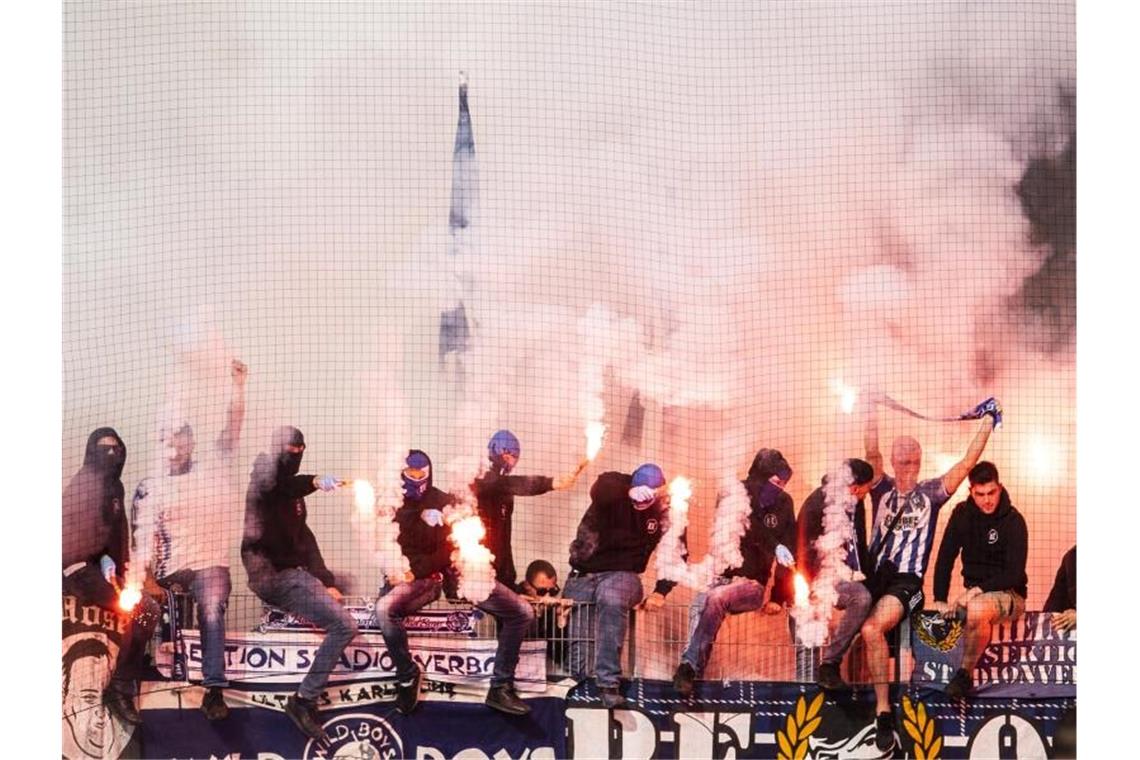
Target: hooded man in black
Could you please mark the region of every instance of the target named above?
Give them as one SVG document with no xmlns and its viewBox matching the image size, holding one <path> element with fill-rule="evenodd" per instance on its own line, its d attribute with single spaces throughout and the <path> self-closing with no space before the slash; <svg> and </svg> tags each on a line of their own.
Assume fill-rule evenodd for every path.
<svg viewBox="0 0 1140 760">
<path fill-rule="evenodd" d="M 83 466 L 71 479 L 63 493 L 62 504 L 63 544 L 62 549 L 63 593 L 74 595 L 82 604 L 93 604 L 122 615 L 118 600 L 129 560 L 130 538 L 128 517 L 124 505 L 124 491 L 121 475 L 126 458 L 125 444 L 114 429 L 106 427 L 93 430 L 87 441 Z M 158 621 L 159 607 L 153 599 L 145 595 L 132 611 L 122 641 L 109 687 L 104 692 L 104 703 L 123 721 L 138 724 L 142 720 L 133 703 L 133 682 L 140 677 L 145 647 Z"/>
<path fill-rule="evenodd" d="M 674 675 L 674 688 L 685 697 L 692 693 L 694 683 L 706 666 L 718 631 L 727 615 L 740 614 L 762 608 L 766 614 L 776 614 L 787 603 L 793 600 L 792 576 L 784 563 L 791 564 L 791 548 L 795 543 L 795 518 L 793 500 L 783 489 L 794 472 L 779 450 L 762 448 L 755 456 L 746 479 L 742 483 L 749 497 L 751 508 L 746 529 L 740 540 L 742 563 L 739 567 L 729 568 L 693 599 L 688 616 L 697 623 L 691 627 L 690 639 Z M 781 554 L 769 602 L 764 603 L 764 595 L 773 562 Z"/>
<path fill-rule="evenodd" d="M 839 617 L 830 621 L 828 643 L 823 652 L 817 674 L 817 684 L 825 689 L 835 690 L 847 687 L 839 674 L 839 665 L 866 618 L 873 601 L 872 595 L 864 581 L 871 564 L 867 542 L 864 498 L 870 490 L 874 475 L 872 466 L 867 461 L 852 458 L 844 461 L 841 479 L 848 484 L 845 490 L 829 488 L 831 476 L 825 475 L 820 486 L 809 495 L 803 504 L 797 519 L 797 551 L 798 567 L 809 584 L 833 584 L 835 598 L 834 609 L 842 611 Z M 833 547 L 826 551 L 818 543 L 827 532 L 830 536 L 825 545 Z M 837 503 L 828 504 L 829 495 Z"/>
<path fill-rule="evenodd" d="M 455 548 L 450 541 L 450 527 L 445 524 L 443 510 L 457 500 L 433 485 L 432 461 L 424 451 L 410 450 L 401 474 L 405 495 L 404 502 L 394 517 L 400 527 L 398 542 L 409 563 L 412 579 L 397 585 L 377 600 L 375 614 L 390 654 L 396 666 L 397 688 L 397 709 L 404 714 L 412 712 L 418 704 L 423 675 L 410 653 L 404 619 L 439 598 L 445 583 L 452 586 L 457 576 L 450 557 Z M 527 714 L 531 708 L 515 692 L 513 680 L 523 638 L 535 619 L 534 609 L 500 581 L 495 581 L 491 594 L 476 605 L 499 621 L 498 645 L 486 705 L 511 715 Z"/>
<path fill-rule="evenodd" d="M 266 603 L 299 615 L 326 631 L 325 639 L 314 655 L 311 667 L 295 694 L 286 699 L 285 712 L 303 732 L 315 739 L 324 735 L 316 708 L 316 701 L 343 651 L 357 634 L 357 624 L 342 605 L 342 593 L 336 586 L 336 580 L 325 564 L 313 533 L 307 525 L 305 497 L 318 489 L 330 493 L 343 483 L 332 475 L 298 474 L 306 443 L 301 431 L 293 427 L 282 427 L 274 432 L 270 453 L 260 453 L 254 464 L 248 489 L 241 553 L 251 589 Z"/>
<path fill-rule="evenodd" d="M 1076 549 L 1075 544 L 1063 557 L 1055 578 L 1054 584 L 1043 607 L 1043 611 L 1053 613 L 1051 621 L 1054 628 L 1061 631 L 1067 631 L 1076 627 L 1076 611 L 1077 589 L 1076 574 L 1077 570 Z"/>
<path fill-rule="evenodd" d="M 994 625 L 1015 620 L 1024 612 L 1027 589 L 1026 571 L 1028 534 L 1024 518 L 1012 504 L 1008 493 L 1000 483 L 998 472 L 993 463 L 982 461 L 969 471 L 970 496 L 955 507 L 945 530 L 936 561 L 934 580 L 934 609 L 945 614 L 965 614 L 966 640 L 961 666 L 949 682 L 946 693 L 950 698 L 963 698 L 973 687 L 971 673 L 984 648 L 988 645 Z M 962 573 L 966 589 L 951 605 L 947 604 L 952 566 L 959 553 L 962 557 Z"/>
</svg>

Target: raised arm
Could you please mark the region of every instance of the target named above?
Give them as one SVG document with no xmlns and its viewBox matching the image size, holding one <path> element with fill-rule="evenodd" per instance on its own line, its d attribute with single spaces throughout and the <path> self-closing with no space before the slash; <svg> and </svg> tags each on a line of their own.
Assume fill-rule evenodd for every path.
<svg viewBox="0 0 1140 760">
<path fill-rule="evenodd" d="M 583 458 L 579 463 L 574 471 L 558 479 L 553 482 L 553 490 L 564 490 L 573 486 L 577 479 L 589 464 L 590 459 Z"/>
<path fill-rule="evenodd" d="M 994 427 L 994 417 L 986 416 L 982 418 L 978 429 L 964 457 L 942 476 L 942 484 L 947 494 L 953 494 L 967 476 L 969 472 L 979 460 Z"/>
<path fill-rule="evenodd" d="M 230 455 L 237 447 L 244 421 L 245 411 L 245 386 L 249 368 L 239 360 L 233 359 L 231 365 L 231 377 L 233 382 L 230 402 L 227 412 L 227 420 L 226 425 L 220 434 L 217 443 L 219 452 Z"/>
<path fill-rule="evenodd" d="M 865 459 L 873 467 L 873 476 L 872 483 L 876 485 L 883 475 L 883 458 L 879 446 L 878 413 L 877 403 L 873 399 L 866 401 L 864 433 Z"/>
</svg>

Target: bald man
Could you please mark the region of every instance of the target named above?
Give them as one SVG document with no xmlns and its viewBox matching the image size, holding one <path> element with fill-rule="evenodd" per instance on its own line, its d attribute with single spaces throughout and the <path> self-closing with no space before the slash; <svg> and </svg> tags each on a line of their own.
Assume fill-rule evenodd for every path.
<svg viewBox="0 0 1140 760">
<path fill-rule="evenodd" d="M 920 444 L 911 436 L 901 436 L 892 441 L 891 461 L 894 477 L 884 473 L 878 438 L 877 406 L 872 402 L 867 410 L 865 433 L 866 460 L 875 471 L 871 490 L 873 535 L 870 551 L 873 572 L 868 580 L 875 603 L 861 630 L 876 696 L 876 746 L 884 753 L 894 745 L 895 723 L 889 696 L 889 651 L 886 636 L 907 615 L 921 608 L 923 579 L 928 563 L 939 511 L 978 461 L 992 431 L 1001 421 L 1001 407 L 995 399 L 989 399 L 974 410 L 981 421 L 964 457 L 939 478 L 918 481 L 923 453 Z"/>
</svg>

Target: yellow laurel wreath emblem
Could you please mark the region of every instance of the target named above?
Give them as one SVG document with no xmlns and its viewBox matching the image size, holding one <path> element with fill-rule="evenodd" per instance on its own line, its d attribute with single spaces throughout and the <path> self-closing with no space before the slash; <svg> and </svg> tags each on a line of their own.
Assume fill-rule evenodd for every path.
<svg viewBox="0 0 1140 760">
<path fill-rule="evenodd" d="M 904 713 L 903 724 L 904 729 L 914 742 L 914 755 L 917 760 L 935 760 L 942 749 L 943 739 L 937 732 L 934 720 L 927 713 L 925 706 L 922 702 L 917 702 L 917 706 L 904 694 L 902 704 Z"/>
<path fill-rule="evenodd" d="M 820 725 L 822 719 L 819 713 L 823 703 L 824 694 L 821 690 L 809 705 L 803 695 L 798 698 L 794 711 L 787 716 L 784 730 L 777 729 L 776 736 L 778 749 L 777 760 L 803 760 L 806 756 L 808 748 L 808 739 Z"/>
</svg>

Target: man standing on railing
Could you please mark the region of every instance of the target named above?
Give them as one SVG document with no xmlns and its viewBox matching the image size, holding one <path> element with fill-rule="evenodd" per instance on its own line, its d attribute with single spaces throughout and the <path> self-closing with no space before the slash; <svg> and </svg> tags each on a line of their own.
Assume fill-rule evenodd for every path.
<svg viewBox="0 0 1140 760">
<path fill-rule="evenodd" d="M 93 430 L 87 441 L 83 465 L 64 489 L 62 499 L 62 593 L 74 595 L 82 604 L 92 604 L 116 614 L 124 614 L 117 603 L 130 557 L 129 529 L 121 473 L 126 460 L 125 444 L 114 429 L 106 427 Z M 157 603 L 144 593 L 130 616 L 121 641 L 110 682 L 102 695 L 103 703 L 122 721 L 137 725 L 142 719 L 133 702 L 134 683 L 140 676 L 146 646 L 161 615 Z"/>
<path fill-rule="evenodd" d="M 194 458 L 195 440 L 191 426 L 186 423 L 161 431 L 161 442 L 166 453 L 166 474 L 141 481 L 136 489 L 132 505 L 132 524 L 135 531 L 136 563 L 132 569 L 140 578 L 149 570 L 164 589 L 178 585 L 192 593 L 197 609 L 201 639 L 203 682 L 206 692 L 200 708 L 209 720 L 221 720 L 229 714 L 221 690 L 228 685 L 225 672 L 225 614 L 231 590 L 229 566 L 231 538 L 237 526 L 238 513 L 229 499 L 233 494 L 230 467 L 239 442 L 245 411 L 245 385 L 248 372 L 246 365 L 235 359 L 231 365 L 232 388 L 226 423 L 215 444 L 213 455 L 201 461 Z"/>
<path fill-rule="evenodd" d="M 308 526 L 305 497 L 317 490 L 331 492 L 344 483 L 333 475 L 298 474 L 305 449 L 304 436 L 298 428 L 285 426 L 274 431 L 270 452 L 260 454 L 254 463 L 247 495 L 241 554 L 251 588 L 264 602 L 301 616 L 326 631 L 325 637 L 296 693 L 288 697 L 284 711 L 303 733 L 316 740 L 325 736 L 315 703 L 344 650 L 357 634 L 357 624 L 342 604 L 343 596 L 324 561 L 314 535 Z"/>
<path fill-rule="evenodd" d="M 833 508 L 844 517 L 841 528 L 828 521 L 828 532 L 841 531 L 834 542 L 834 549 L 840 556 L 831 555 L 831 563 L 816 543 L 825 533 L 825 514 L 830 515 L 827 499 L 829 479 L 826 475 L 820 485 L 804 501 L 797 519 L 797 551 L 798 567 L 809 584 L 826 581 L 834 583 L 835 601 L 834 608 L 842 612 L 837 620 L 830 621 L 828 643 L 823 652 L 817 674 L 817 684 L 823 689 L 838 690 L 847 686 L 840 676 L 839 665 L 867 616 L 872 603 L 871 593 L 863 582 L 866 568 L 870 567 L 866 535 L 864 498 L 870 490 L 874 474 L 872 466 L 864 460 L 851 458 L 844 463 L 850 476 L 846 500 Z M 836 573 L 834 578 L 819 577 L 823 571 Z"/>
<path fill-rule="evenodd" d="M 439 598 L 445 579 L 457 576 L 450 557 L 454 550 L 444 518 L 443 509 L 455 502 L 455 497 L 433 486 L 432 460 L 421 450 L 411 450 L 406 458 L 402 476 L 405 498 L 395 517 L 400 527 L 398 542 L 409 562 L 412 579 L 397 585 L 377 600 L 375 614 L 389 652 L 396 666 L 397 686 L 397 709 L 405 715 L 417 707 L 423 675 L 411 656 L 403 620 Z M 522 641 L 535 619 L 533 607 L 500 581 L 495 581 L 490 595 L 476 606 L 499 620 L 498 645 L 486 705 L 508 715 L 526 715 L 531 709 L 517 694 L 514 687 L 514 674 L 519 658 Z"/>
<path fill-rule="evenodd" d="M 994 625 L 1014 621 L 1024 613 L 1027 590 L 1026 572 L 1028 535 L 1025 519 L 1012 504 L 1008 492 L 1001 484 L 996 466 L 984 460 L 969 470 L 969 498 L 956 506 L 946 527 L 937 557 L 934 578 L 934 610 L 949 615 L 965 614 L 966 638 L 961 666 L 952 677 L 946 690 L 947 696 L 954 699 L 965 697 L 973 687 L 972 671 L 983 650 L 989 643 Z M 951 604 L 947 604 L 953 562 L 960 552 L 962 559 L 962 573 L 966 590 Z"/>
<path fill-rule="evenodd" d="M 668 508 L 664 474 L 657 465 L 649 463 L 640 466 L 631 474 L 607 472 L 600 475 L 590 489 L 591 503 L 577 530 L 577 536 L 570 546 L 571 572 L 564 589 L 564 596 L 574 601 L 571 623 L 570 669 L 575 678 L 585 679 L 584 639 L 596 628 L 595 678 L 604 705 L 609 709 L 624 704 L 625 700 L 620 692 L 621 652 L 628 628 L 629 613 L 644 597 L 640 576 L 667 528 Z M 653 592 L 643 603 L 643 608 L 652 611 L 663 606 L 665 598 L 676 583 L 659 579 Z M 593 607 L 597 626 L 589 626 L 582 620 Z"/>
<path fill-rule="evenodd" d="M 895 474 L 893 478 L 883 472 L 883 456 L 879 449 L 876 403 L 871 403 L 867 414 L 865 432 L 866 458 L 876 474 L 871 488 L 874 530 L 870 552 L 874 568 L 869 584 L 876 601 L 861 630 L 866 649 L 867 662 L 876 694 L 876 747 L 886 753 L 895 743 L 895 720 L 889 697 L 889 649 L 886 637 L 907 615 L 921 608 L 923 576 L 927 567 L 939 511 L 978 461 L 993 430 L 1002 422 L 1002 409 L 996 399 L 990 398 L 978 405 L 972 413 L 982 421 L 964 457 L 939 478 L 919 481 L 922 453 L 919 443 L 909 436 L 897 437 L 892 444 L 891 463 Z"/>
<path fill-rule="evenodd" d="M 538 496 L 554 490 L 564 490 L 571 487 L 588 464 L 589 459 L 583 459 L 573 472 L 556 481 L 547 476 L 526 476 L 510 474 L 521 456 L 521 445 L 517 437 L 509 430 L 498 430 L 488 442 L 488 456 L 491 466 L 489 470 L 473 481 L 471 488 L 477 498 L 479 516 L 486 531 L 484 546 L 493 554 L 497 581 L 512 589 L 516 586 L 517 576 L 512 549 L 512 519 L 515 496 Z"/>
<path fill-rule="evenodd" d="M 686 697 L 692 693 L 695 680 L 700 677 L 708 661 L 717 634 L 726 616 L 762 609 L 765 614 L 775 614 L 794 599 L 793 577 L 787 566 L 794 560 L 789 547 L 794 546 L 796 525 L 793 500 L 784 490 L 794 471 L 779 450 L 765 448 L 757 451 L 744 484 L 751 506 L 747 527 L 740 539 L 740 552 L 744 562 L 739 567 L 729 568 L 704 591 L 696 595 L 690 607 L 690 639 L 674 675 L 673 684 L 675 691 Z M 764 593 L 773 564 L 778 558 L 776 575 L 769 601 L 764 603 Z"/>
</svg>

